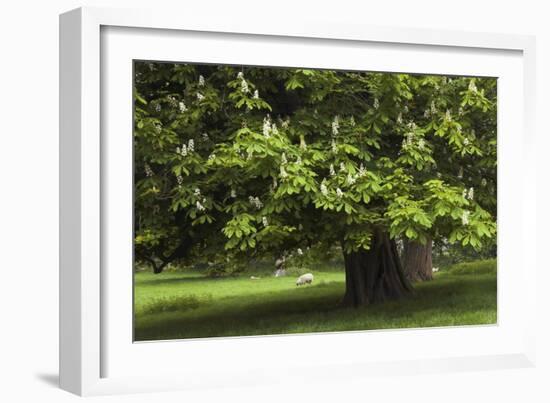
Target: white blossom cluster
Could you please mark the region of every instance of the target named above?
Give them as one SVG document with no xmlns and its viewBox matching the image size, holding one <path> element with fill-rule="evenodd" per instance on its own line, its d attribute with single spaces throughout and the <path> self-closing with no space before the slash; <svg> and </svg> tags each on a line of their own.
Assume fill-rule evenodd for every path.
<svg viewBox="0 0 550 403">
<path fill-rule="evenodd" d="M 468 146 L 470 143 L 469 139 L 466 137 L 463 142 L 464 146 Z"/>
<path fill-rule="evenodd" d="M 241 92 L 246 94 L 247 93 L 249 92 L 249 87 L 247 82 L 244 77 L 244 73 L 242 71 L 238 73 L 237 77 L 240 81 L 241 79 Z"/>
<path fill-rule="evenodd" d="M 349 185 L 352 185 L 356 183 L 357 177 L 349 173 L 346 179 L 346 183 Z"/>
<path fill-rule="evenodd" d="M 366 170 L 363 164 L 364 163 L 361 163 L 359 169 L 358 174 L 361 178 L 362 177 L 366 174 Z"/>
<path fill-rule="evenodd" d="M 461 218 L 462 218 L 462 225 L 465 226 L 469 224 L 469 213 L 468 211 L 464 211 Z"/>
<path fill-rule="evenodd" d="M 412 131 L 405 134 L 405 138 L 402 143 L 402 147 L 405 148 L 412 146 L 415 134 Z"/>
<path fill-rule="evenodd" d="M 330 164 L 329 171 L 331 176 L 333 176 L 337 173 L 335 173 L 334 165 L 332 164 Z"/>
<path fill-rule="evenodd" d="M 235 189 L 231 189 L 230 196 L 232 198 L 236 198 L 237 196 Z"/>
<path fill-rule="evenodd" d="M 146 163 L 144 167 L 145 173 L 147 177 L 152 177 L 154 174 L 149 164 Z"/>
<path fill-rule="evenodd" d="M 411 120 L 407 125 L 408 129 L 410 130 L 406 133 L 402 142 L 402 148 L 406 148 L 412 146 L 415 141 L 416 136 L 415 131 L 417 127 L 415 123 Z M 418 141 L 418 147 L 423 150 L 426 144 L 424 139 L 420 138 Z"/>
<path fill-rule="evenodd" d="M 335 116 L 334 117 L 332 123 L 332 135 L 334 136 L 338 135 L 339 131 L 339 116 L 337 115 Z"/>
<path fill-rule="evenodd" d="M 170 103 L 170 105 L 174 107 L 178 105 L 178 103 L 175 97 L 171 95 L 170 94 L 167 98 L 169 103 Z"/>
<path fill-rule="evenodd" d="M 341 198 L 344 194 L 340 188 L 337 188 L 336 190 L 336 194 L 338 198 Z"/>
<path fill-rule="evenodd" d="M 469 200 L 473 200 L 474 198 L 474 188 L 472 187 L 470 187 L 468 191 L 467 197 Z"/>
<path fill-rule="evenodd" d="M 307 145 L 305 141 L 304 137 L 301 137 L 300 140 L 300 148 L 301 150 L 305 150 L 307 149 Z"/>
<path fill-rule="evenodd" d="M 398 124 L 402 124 L 403 122 L 402 112 L 400 112 L 397 117 L 397 120 L 396 120 Z"/>
<path fill-rule="evenodd" d="M 469 85 L 468 90 L 472 92 L 477 92 L 478 90 L 476 85 L 474 81 L 475 80 L 470 80 L 470 81 Z"/>
<path fill-rule="evenodd" d="M 290 119 L 288 118 L 287 118 L 281 122 L 281 126 L 283 129 L 287 129 L 288 128 L 290 123 Z"/>
<path fill-rule="evenodd" d="M 184 143 L 180 149 L 179 145 L 176 149 L 176 153 L 184 157 L 187 156 L 188 152 L 186 143 L 185 145 Z"/>
<path fill-rule="evenodd" d="M 216 159 L 216 155 L 217 154 L 213 153 L 209 155 L 208 160 L 211 161 L 215 160 Z"/>
<path fill-rule="evenodd" d="M 337 147 L 336 143 L 334 139 L 332 139 L 331 142 L 331 148 L 333 153 L 337 153 L 338 150 Z"/>
<path fill-rule="evenodd" d="M 197 92 L 196 96 L 198 101 L 200 102 L 205 99 L 204 95 L 199 92 Z"/>
<path fill-rule="evenodd" d="M 205 80 L 203 76 L 201 75 L 199 75 L 198 85 L 200 86 L 204 86 L 205 84 Z"/>
<path fill-rule="evenodd" d="M 176 153 L 184 157 L 188 155 L 189 153 L 194 152 L 194 141 L 193 139 L 189 139 L 187 146 L 184 142 L 181 147 L 176 147 Z"/>
<path fill-rule="evenodd" d="M 187 108 L 185 104 L 183 101 L 180 101 L 178 105 L 179 105 L 179 110 L 182 114 L 183 113 L 187 110 Z"/>
<path fill-rule="evenodd" d="M 241 79 L 241 92 L 246 94 L 247 93 L 249 92 L 249 87 L 247 82 L 244 78 L 242 81 Z"/>
<path fill-rule="evenodd" d="M 323 195 L 326 196 L 328 195 L 328 190 L 325 183 L 325 182 L 324 178 L 320 186 L 320 190 Z"/>
<path fill-rule="evenodd" d="M 378 109 L 380 104 L 379 103 L 379 102 L 378 98 L 375 98 L 373 104 L 374 109 Z"/>
<path fill-rule="evenodd" d="M 263 204 L 258 197 L 249 196 L 249 202 L 258 210 L 260 210 L 263 206 Z"/>
<path fill-rule="evenodd" d="M 303 252 L 301 248 L 297 248 L 297 254 L 301 256 L 303 255 Z"/>
<path fill-rule="evenodd" d="M 272 122 L 271 118 L 268 113 L 264 119 L 263 122 L 262 132 L 265 137 L 268 138 L 273 134 L 273 135 L 277 135 L 279 132 L 276 123 Z"/>
<path fill-rule="evenodd" d="M 194 195 L 198 197 L 199 196 L 201 195 L 201 192 L 199 188 L 197 188 L 199 187 L 195 188 L 194 193 Z"/>
<path fill-rule="evenodd" d="M 346 171 L 346 167 L 344 163 L 342 161 L 339 166 L 339 168 L 340 172 L 344 172 Z"/>
<path fill-rule="evenodd" d="M 267 138 L 269 138 L 271 133 L 271 120 L 269 114 L 264 118 L 263 123 L 263 135 Z"/>
<path fill-rule="evenodd" d="M 269 223 L 267 217 L 263 216 L 262 219 L 262 223 L 264 227 L 268 227 Z"/>
<path fill-rule="evenodd" d="M 176 178 L 178 186 L 179 187 L 181 188 L 181 186 L 183 183 L 183 177 L 181 175 L 177 175 Z"/>
<path fill-rule="evenodd" d="M 157 134 L 160 134 L 162 130 L 162 124 L 159 122 L 155 122 L 154 125 L 154 129 Z"/>
<path fill-rule="evenodd" d="M 256 89 L 253 94 L 253 99 L 259 99 L 259 91 Z"/>
<path fill-rule="evenodd" d="M 449 122 L 453 120 L 452 119 L 451 113 L 449 109 L 447 109 L 445 115 L 445 121 Z"/>
<path fill-rule="evenodd" d="M 205 211 L 206 208 L 204 206 L 200 201 L 196 201 L 196 207 L 198 211 Z"/>
</svg>

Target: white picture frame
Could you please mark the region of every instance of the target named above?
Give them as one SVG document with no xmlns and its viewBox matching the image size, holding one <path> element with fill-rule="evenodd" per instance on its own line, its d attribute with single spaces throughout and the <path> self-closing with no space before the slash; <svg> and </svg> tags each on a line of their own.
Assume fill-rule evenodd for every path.
<svg viewBox="0 0 550 403">
<path fill-rule="evenodd" d="M 175 14 L 165 11 L 82 8 L 60 15 L 60 381 L 62 388 L 80 395 L 123 393 L 299 381 L 344 378 L 384 373 L 390 374 L 529 367 L 535 364 L 535 311 L 536 267 L 534 255 L 526 253 L 527 234 L 536 233 L 535 202 L 535 173 L 533 111 L 535 85 L 534 38 L 529 36 L 374 27 L 313 20 L 284 26 L 266 21 L 242 25 L 239 21 Z M 113 259 L 129 260 L 127 255 L 112 247 L 111 242 L 128 242 L 128 217 L 116 213 L 124 210 L 124 203 L 115 207 L 113 199 L 127 200 L 132 191 L 124 172 L 114 170 L 109 152 L 120 151 L 121 165 L 132 164 L 125 137 L 110 135 L 114 128 L 131 132 L 131 107 L 130 75 L 128 81 L 118 80 L 128 72 L 128 60 L 139 58 L 178 61 L 166 50 L 185 39 L 188 50 L 195 49 L 193 62 L 228 62 L 228 53 L 209 56 L 191 41 L 202 40 L 201 48 L 230 41 L 238 53 L 238 40 L 249 46 L 310 49 L 313 42 L 342 55 L 343 64 L 309 55 L 313 67 L 350 67 L 353 58 L 345 57 L 345 52 L 381 51 L 380 64 L 369 64 L 371 70 L 418 72 L 481 73 L 501 72 L 504 83 L 499 90 L 499 109 L 518 112 L 503 122 L 499 111 L 499 161 L 499 246 L 517 244 L 516 250 L 499 252 L 499 322 L 497 326 L 466 328 L 334 333 L 318 335 L 248 337 L 135 344 L 128 337 L 128 290 L 126 277 L 105 270 Z M 351 360 L 339 360 L 337 354 L 291 354 L 319 343 L 336 346 L 367 341 L 376 341 L 377 350 Z M 507 303 L 507 265 L 520 264 L 522 276 L 514 293 L 524 301 L 518 308 Z M 410 355 L 403 349 L 390 354 L 387 346 L 413 339 L 437 346 L 429 353 L 426 349 Z M 242 64 L 273 64 L 273 52 L 257 50 L 253 58 L 240 54 Z M 407 66 L 397 61 L 399 55 L 418 51 L 427 59 L 413 58 Z M 524 168 L 514 174 L 509 157 L 517 151 Z M 446 57 L 454 60 L 452 69 L 447 63 L 425 72 L 426 59 L 436 65 Z M 136 367 L 136 361 L 150 364 L 143 367 L 157 368 L 160 362 L 166 370 L 161 373 Z M 477 71 L 460 59 L 467 57 L 478 58 Z M 114 303 L 109 296 L 115 289 L 122 294 L 123 303 Z M 513 180 L 523 191 L 513 194 L 513 187 L 500 185 Z M 137 51 L 131 39 L 140 34 L 141 50 Z M 122 118 L 112 120 L 112 108 L 120 108 Z M 438 59 L 433 52 L 441 52 L 445 57 Z M 505 204 L 501 205 L 502 194 L 508 196 Z M 368 66 L 358 62 L 357 69 Z"/>
</svg>

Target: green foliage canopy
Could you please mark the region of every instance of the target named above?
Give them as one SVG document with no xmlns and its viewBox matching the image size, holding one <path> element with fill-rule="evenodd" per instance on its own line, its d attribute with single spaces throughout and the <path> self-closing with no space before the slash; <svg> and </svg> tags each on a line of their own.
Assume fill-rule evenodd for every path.
<svg viewBox="0 0 550 403">
<path fill-rule="evenodd" d="M 341 244 L 346 252 L 369 247 L 374 228 L 381 228 L 393 237 L 405 237 L 423 242 L 430 238 L 444 237 L 450 241 L 479 248 L 496 233 L 496 79 L 303 69 L 223 66 L 135 62 L 135 245 L 137 258 L 162 260 L 186 256 L 194 251 L 204 255 L 220 253 L 221 245 L 226 250 L 223 255 L 255 255 L 320 244 Z"/>
</svg>

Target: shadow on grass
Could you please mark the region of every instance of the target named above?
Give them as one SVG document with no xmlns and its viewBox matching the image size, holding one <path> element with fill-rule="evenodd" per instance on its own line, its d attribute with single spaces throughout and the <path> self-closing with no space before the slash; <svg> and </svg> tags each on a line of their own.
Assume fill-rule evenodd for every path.
<svg viewBox="0 0 550 403">
<path fill-rule="evenodd" d="M 344 291 L 344 282 L 328 282 L 302 288 L 273 291 L 245 296 L 226 297 L 198 307 L 191 312 L 170 312 L 154 315 L 136 316 L 136 341 L 227 336 L 296 333 L 323 331 L 359 330 L 489 323 L 486 318 L 496 314 L 496 277 L 488 275 L 470 276 L 447 276 L 443 275 L 430 282 L 416 284 L 414 293 L 408 298 L 357 308 L 342 307 L 341 302 Z"/>
<path fill-rule="evenodd" d="M 182 277 L 160 278 L 152 278 L 144 280 L 140 279 L 137 283 L 140 285 L 150 286 L 161 285 L 169 285 L 173 284 L 175 285 L 189 283 L 199 282 L 207 280 L 210 281 L 228 280 L 232 279 L 231 277 L 227 278 L 218 278 L 212 277 L 212 278 L 204 276 L 197 275 L 195 276 Z M 156 276 L 163 275 L 161 274 Z"/>
<path fill-rule="evenodd" d="M 206 331 L 206 336 L 197 335 L 188 337 L 206 337 L 214 335 L 218 330 L 227 331 L 238 331 L 244 327 L 267 320 L 278 322 L 295 322 L 306 316 L 316 313 L 333 311 L 342 308 L 340 303 L 343 290 L 343 284 L 334 282 L 333 284 L 326 284 L 297 289 L 274 291 L 249 296 L 245 298 L 237 296 L 224 298 L 197 308 L 190 315 L 183 312 L 175 312 L 171 315 L 136 317 L 136 340 L 146 340 L 159 339 L 155 334 L 161 328 L 164 335 L 178 333 L 184 328 L 190 334 L 194 334 L 196 330 L 202 329 Z"/>
</svg>

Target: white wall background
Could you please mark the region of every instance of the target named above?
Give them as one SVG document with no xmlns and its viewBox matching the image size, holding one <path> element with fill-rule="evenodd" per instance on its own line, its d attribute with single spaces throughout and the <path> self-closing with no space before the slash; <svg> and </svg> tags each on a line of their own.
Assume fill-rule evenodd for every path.
<svg viewBox="0 0 550 403">
<path fill-rule="evenodd" d="M 206 13 L 227 15 L 241 20 L 244 26 L 249 19 L 276 19 L 283 25 L 290 18 L 308 16 L 378 25 L 401 25 L 415 27 L 460 29 L 478 31 L 535 34 L 538 41 L 538 91 L 537 95 L 539 168 L 539 218 L 538 245 L 540 270 L 539 315 L 541 320 L 538 342 L 539 366 L 535 369 L 408 377 L 355 379 L 345 384 L 314 384 L 300 388 L 270 387 L 91 398 L 95 401 L 129 402 L 262 401 L 338 401 L 348 397 L 359 400 L 388 402 L 401 400 L 429 402 L 500 401 L 550 402 L 550 391 L 547 384 L 550 379 L 550 330 L 549 297 L 544 284 L 549 283 L 548 266 L 542 255 L 548 236 L 544 228 L 550 224 L 549 214 L 541 208 L 550 205 L 547 156 L 549 147 L 547 116 L 550 106 L 548 98 L 550 65 L 550 41 L 549 12 L 544 1 L 529 0 L 517 1 L 442 0 L 326 1 L 284 0 L 270 1 L 221 1 L 205 0 L 189 2 L 164 0 L 74 1 L 11 0 L 3 2 L 0 8 L 0 327 L 0 400 L 7 402 L 72 402 L 78 398 L 57 389 L 58 217 L 58 14 L 81 5 L 120 7 L 179 7 L 182 13 Z"/>
</svg>

